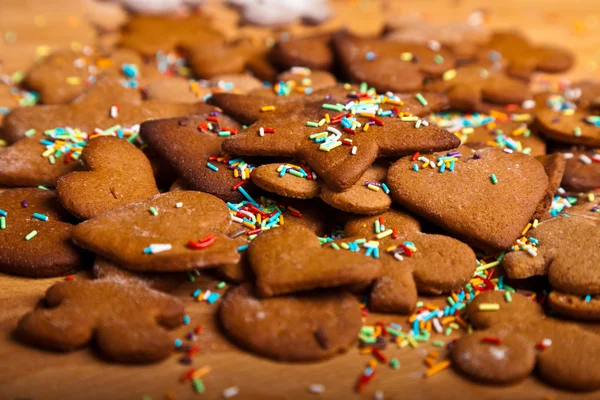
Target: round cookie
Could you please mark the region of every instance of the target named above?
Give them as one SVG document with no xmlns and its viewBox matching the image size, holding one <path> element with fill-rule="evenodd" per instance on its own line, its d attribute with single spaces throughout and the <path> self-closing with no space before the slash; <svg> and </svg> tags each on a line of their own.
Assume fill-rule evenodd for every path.
<svg viewBox="0 0 600 400">
<path fill-rule="evenodd" d="M 566 167 L 563 176 L 562 185 L 566 190 L 578 192 L 586 192 L 600 187 L 600 156 L 598 151 L 593 149 L 584 149 L 574 148 L 561 150 L 561 153 L 566 160 Z"/>
<path fill-rule="evenodd" d="M 285 361 L 315 361 L 328 358 L 345 351 L 354 343 L 362 325 L 360 305 L 357 300 L 350 294 L 340 291 L 320 291 L 290 296 L 282 296 L 265 299 L 256 297 L 251 286 L 247 284 L 237 287 L 231 287 L 224 296 L 219 308 L 219 319 L 226 335 L 233 341 L 243 347 L 262 356 Z"/>
<path fill-rule="evenodd" d="M 579 321 L 600 321 L 600 302 L 598 296 L 590 296 L 590 299 L 585 298 L 588 296 L 581 296 L 563 293 L 556 291 L 552 291 L 548 296 L 548 303 L 552 309 L 559 314 Z"/>
<path fill-rule="evenodd" d="M 549 108 L 545 108 L 538 111 L 536 115 L 536 126 L 540 132 L 549 138 L 562 143 L 587 146 L 595 148 L 600 147 L 600 122 L 596 121 L 596 116 L 588 111 L 579 109 L 571 113 L 561 112 L 557 112 Z"/>
<path fill-rule="evenodd" d="M 331 70 L 334 62 L 332 50 L 330 46 L 331 37 L 327 36 L 321 37 L 294 38 L 289 40 L 282 40 L 278 42 L 271 51 L 270 56 L 274 63 L 283 69 L 288 69 L 296 66 L 300 66 L 318 70 Z"/>
</svg>

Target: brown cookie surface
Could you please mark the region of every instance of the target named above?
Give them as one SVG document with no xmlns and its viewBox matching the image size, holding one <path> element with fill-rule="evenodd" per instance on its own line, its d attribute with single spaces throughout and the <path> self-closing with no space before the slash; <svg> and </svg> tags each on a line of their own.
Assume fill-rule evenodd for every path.
<svg viewBox="0 0 600 400">
<path fill-rule="evenodd" d="M 582 296 L 563 293 L 556 291 L 552 291 L 548 296 L 548 303 L 552 309 L 561 315 L 575 320 L 584 321 L 600 321 L 600 303 L 597 296 Z"/>
<path fill-rule="evenodd" d="M 381 275 L 380 265 L 372 259 L 349 252 L 340 253 L 330 248 L 321 248 L 317 236 L 309 229 L 297 226 L 285 226 L 263 233 L 252 241 L 248 250 L 249 262 L 256 276 L 256 286 L 257 294 L 263 297 L 285 294 L 314 289 L 336 287 L 356 283 L 369 283 Z"/>
<path fill-rule="evenodd" d="M 519 151 L 524 152 L 533 156 L 537 156 L 546 154 L 546 144 L 543 138 L 537 132 L 530 129 L 527 122 L 513 121 L 504 121 L 502 122 L 494 122 L 478 126 L 471 129 L 464 129 L 460 132 L 463 134 L 463 143 L 470 147 L 477 149 L 485 147 L 493 147 L 506 148 L 512 151 Z"/>
<path fill-rule="evenodd" d="M 466 284 L 475 272 L 476 258 L 472 250 L 465 244 L 448 236 L 427 234 L 420 232 L 420 226 L 417 220 L 405 213 L 397 210 L 391 210 L 380 215 L 368 217 L 352 217 L 346 224 L 344 231 L 346 238 L 336 241 L 336 244 L 344 249 L 365 239 L 368 244 L 375 244 L 377 249 L 377 257 L 381 264 L 383 271 L 382 276 L 376 279 L 370 293 L 369 304 L 370 309 L 377 312 L 408 314 L 416 309 L 417 295 L 437 295 L 458 290 Z M 369 252 L 369 246 L 364 250 Z"/>
<path fill-rule="evenodd" d="M 55 191 L 32 189 L 12 189 L 1 191 L 0 197 L 0 271 L 8 274 L 39 278 L 67 275 L 75 272 L 86 265 L 84 253 L 71 242 L 71 236 L 74 226 L 69 222 L 68 213 L 60 206 Z"/>
<path fill-rule="evenodd" d="M 587 146 L 592 147 L 600 147 L 600 122 L 598 122 L 598 117 L 588 111 L 581 109 L 570 112 L 558 112 L 548 108 L 544 108 L 536 113 L 536 126 L 539 131 L 551 139 L 562 143 Z"/>
<path fill-rule="evenodd" d="M 239 345 L 258 354 L 274 359 L 288 361 L 315 361 L 329 358 L 348 349 L 355 340 L 362 324 L 359 302 L 351 295 L 342 291 L 321 291 L 262 299 L 255 295 L 252 286 L 247 284 L 230 288 L 224 296 L 219 308 L 219 318 L 226 335 Z"/>
<path fill-rule="evenodd" d="M 358 83 L 365 82 L 379 91 L 406 92 L 420 91 L 426 77 L 439 77 L 447 70 L 454 67 L 455 60 L 452 54 L 446 49 L 432 50 L 426 45 L 388 41 L 379 39 L 367 39 L 355 38 L 345 34 L 338 34 L 333 37 L 333 48 L 344 72 L 351 81 Z"/>
<path fill-rule="evenodd" d="M 317 70 L 330 70 L 333 66 L 334 60 L 332 50 L 330 46 L 330 37 L 325 36 L 321 37 L 294 38 L 284 41 L 279 41 L 270 52 L 271 59 L 279 66 L 283 69 L 288 69 L 297 66 L 301 66 Z"/>
<path fill-rule="evenodd" d="M 600 156 L 598 150 L 588 149 L 580 149 L 577 148 L 569 150 L 561 150 L 562 155 L 566 160 L 566 167 L 563 175 L 562 186 L 567 190 L 578 192 L 583 192 L 592 190 L 600 187 Z"/>
<path fill-rule="evenodd" d="M 531 220 L 538 204 L 546 193 L 549 181 L 541 163 L 532 157 L 522 153 L 506 153 L 499 149 L 489 148 L 473 151 L 463 146 L 456 152 L 427 155 L 414 161 L 409 156 L 396 162 L 388 172 L 388 184 L 393 199 L 410 210 L 430 220 L 469 243 L 482 248 L 502 250 L 508 248 L 520 234 L 525 225 Z M 448 154 L 456 159 L 452 172 L 444 159 Z M 438 196 L 439 193 L 451 193 L 451 196 Z M 436 163 L 435 169 L 430 167 L 430 163 Z M 441 161 L 440 167 L 436 166 Z"/>
<path fill-rule="evenodd" d="M 156 362 L 167 357 L 172 352 L 173 343 L 167 331 L 182 324 L 184 313 L 182 302 L 165 294 L 152 290 L 141 284 L 108 279 L 101 279 L 93 281 L 71 281 L 58 283 L 49 288 L 45 297 L 45 305 L 25 315 L 19 322 L 16 332 L 19 337 L 36 346 L 59 351 L 72 351 L 93 342 L 97 345 L 102 355 L 114 361 L 126 363 L 141 363 Z"/>
<path fill-rule="evenodd" d="M 543 218 L 548 216 L 548 212 L 551 208 L 554 196 L 561 184 L 566 165 L 566 162 L 561 153 L 554 153 L 552 154 L 536 156 L 536 159 L 542 163 L 547 174 L 549 183 L 544 197 L 538 204 L 538 206 L 534 215 L 534 219 L 542 220 Z"/>
<path fill-rule="evenodd" d="M 231 220 L 226 204 L 214 196 L 200 192 L 176 191 L 159 195 L 147 200 L 132 204 L 109 212 L 81 223 L 73 230 L 73 240 L 79 245 L 107 258 L 121 266 L 136 271 L 154 271 L 175 272 L 215 266 L 239 261 L 239 256 L 235 245 L 224 232 L 229 228 Z"/>
<path fill-rule="evenodd" d="M 600 294 L 600 269 L 597 264 L 599 234 L 596 223 L 587 219 L 575 216 L 569 217 L 558 216 L 538 225 L 535 229 L 531 229 L 527 234 L 530 243 L 532 238 L 538 242 L 534 247 L 533 255 L 530 251 L 514 251 L 506 254 L 501 262 L 510 278 L 524 278 L 539 275 L 547 275 L 552 287 L 561 292 L 580 295 L 594 294 Z"/>
<path fill-rule="evenodd" d="M 467 316 L 475 327 L 481 329 L 458 340 L 451 350 L 452 366 L 471 378 L 484 383 L 505 384 L 516 382 L 525 378 L 535 371 L 540 378 L 550 385 L 567 389 L 581 391 L 596 390 L 600 385 L 600 374 L 593 366 L 600 355 L 598 351 L 599 336 L 576 325 L 544 317 L 540 305 L 518 294 L 512 294 L 510 303 L 506 301 L 503 291 L 488 291 L 477 296 L 467 307 Z M 496 311 L 487 311 L 490 306 L 499 309 Z"/>
<path fill-rule="evenodd" d="M 311 167 L 330 189 L 337 191 L 343 191 L 353 186 L 378 157 L 397 157 L 419 151 L 434 151 L 455 148 L 459 143 L 459 139 L 454 135 L 433 125 L 418 123 L 419 117 L 394 118 L 393 111 L 388 109 L 390 117 L 374 117 L 364 116 L 364 110 L 348 117 L 344 113 L 328 112 L 329 103 L 317 102 L 298 106 L 293 110 L 285 109 L 263 112 L 262 118 L 237 135 L 224 140 L 222 147 L 228 153 L 255 156 L 277 156 L 303 159 Z M 380 106 L 365 106 L 373 111 Z M 340 104 L 336 110 L 341 111 L 346 108 Z M 350 111 L 354 111 L 354 107 L 349 107 Z M 362 109 L 363 105 L 356 105 Z"/>
<path fill-rule="evenodd" d="M 74 172 L 60 178 L 57 185 L 57 190 L 61 203 L 67 210 L 80 219 L 89 219 L 125 205 L 146 199 L 158 194 L 151 165 L 145 155 L 133 145 L 125 140 L 110 136 L 97 138 L 90 141 L 83 150 L 81 159 L 88 171 Z"/>
</svg>

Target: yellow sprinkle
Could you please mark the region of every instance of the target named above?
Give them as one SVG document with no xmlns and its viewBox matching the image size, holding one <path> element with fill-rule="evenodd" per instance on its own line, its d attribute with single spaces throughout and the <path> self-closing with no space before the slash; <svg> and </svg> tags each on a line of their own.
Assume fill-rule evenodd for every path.
<svg viewBox="0 0 600 400">
<path fill-rule="evenodd" d="M 392 246 L 388 246 L 386 249 L 386 252 L 390 252 L 396 249 L 398 247 L 394 245 L 390 245 Z"/>
<path fill-rule="evenodd" d="M 450 69 L 446 71 L 445 71 L 443 75 L 443 80 L 446 81 L 451 80 L 455 78 L 457 74 L 457 71 L 454 69 Z"/>
<path fill-rule="evenodd" d="M 589 193 L 587 197 L 587 198 L 589 202 L 593 202 L 595 199 L 595 195 L 593 193 Z"/>
<path fill-rule="evenodd" d="M 481 311 L 497 311 L 500 309 L 500 305 L 496 303 L 483 303 L 479 305 L 478 309 Z"/>
<path fill-rule="evenodd" d="M 403 52 L 400 57 L 402 61 L 411 61 L 413 58 L 413 54 L 409 52 Z"/>
<path fill-rule="evenodd" d="M 69 85 L 79 85 L 82 83 L 82 79 L 80 77 L 76 76 L 70 76 L 66 78 L 66 83 Z"/>
<path fill-rule="evenodd" d="M 523 114 L 513 114 L 512 119 L 514 121 L 518 122 L 522 122 L 531 120 L 531 115 L 527 113 Z"/>
<path fill-rule="evenodd" d="M 380 189 L 379 187 L 371 184 L 370 184 L 366 186 L 368 187 L 366 188 L 368 188 L 373 191 L 379 191 Z"/>
<path fill-rule="evenodd" d="M 347 243 L 343 242 L 340 245 L 342 248 L 347 250 L 349 249 L 349 245 Z"/>
<path fill-rule="evenodd" d="M 539 223 L 538 219 L 535 219 L 532 225 L 533 228 L 537 228 L 537 227 Z"/>
<path fill-rule="evenodd" d="M 368 130 L 370 125 L 369 124 L 365 124 L 363 127 L 363 131 L 367 131 Z"/>
<path fill-rule="evenodd" d="M 274 105 L 271 105 L 267 106 L 263 106 L 261 109 L 262 112 L 273 111 L 275 110 L 275 106 Z"/>
<path fill-rule="evenodd" d="M 323 118 L 319 121 L 318 125 L 321 126 L 327 122 L 326 118 Z"/>
<path fill-rule="evenodd" d="M 327 112 L 325 115 L 325 118 L 327 123 L 330 123 L 330 116 Z"/>
<path fill-rule="evenodd" d="M 522 235 L 525 235 L 532 226 L 532 223 L 528 223 L 524 229 L 523 228 Z"/>
<path fill-rule="evenodd" d="M 419 118 L 416 116 L 403 116 L 402 118 L 401 116 L 401 121 L 406 122 L 416 122 Z"/>
</svg>

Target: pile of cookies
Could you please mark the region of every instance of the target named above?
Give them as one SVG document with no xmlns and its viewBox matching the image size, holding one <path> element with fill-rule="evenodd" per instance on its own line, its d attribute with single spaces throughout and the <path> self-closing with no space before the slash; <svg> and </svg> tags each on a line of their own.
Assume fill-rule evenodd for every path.
<svg viewBox="0 0 600 400">
<path fill-rule="evenodd" d="M 447 344 L 450 358 L 432 366 L 430 374 L 451 366 L 473 380 L 489 383 L 513 383 L 535 373 L 549 385 L 575 390 L 600 389 L 600 336 L 580 326 L 580 321 L 600 321 L 600 204 L 594 192 L 600 183 L 600 83 L 591 82 L 559 83 L 539 76 L 567 72 L 574 61 L 568 50 L 531 43 L 521 32 L 491 32 L 481 25 L 437 25 L 396 17 L 376 32 L 345 29 L 334 15 L 312 26 L 296 22 L 289 29 L 267 26 L 240 29 L 226 36 L 218 16 L 199 13 L 189 16 L 132 16 L 122 30 L 118 46 L 109 52 L 88 48 L 52 54 L 40 60 L 17 81 L 6 78 L 0 87 L 7 97 L 0 133 L 0 272 L 30 278 L 69 277 L 49 288 L 42 305 L 20 318 L 15 336 L 33 346 L 69 352 L 94 342 L 104 357 L 122 363 L 157 362 L 181 347 L 168 333 L 187 319 L 182 301 L 169 293 L 177 282 L 199 273 L 216 276 L 231 284 L 221 300 L 216 292 L 194 294 L 218 305 L 221 333 L 248 352 L 283 361 L 318 361 L 341 354 L 359 342 L 362 351 L 379 356 L 386 345 L 410 346 L 456 329 L 464 334 Z M 409 327 L 364 324 L 368 312 L 409 316 Z M 434 308 L 422 296 L 449 298 L 447 307 Z M 358 391 L 373 377 L 368 367 L 357 386 Z M 543 285 L 531 289 L 532 277 L 539 277 Z M 93 280 L 77 273 L 83 270 L 93 270 Z"/>
</svg>

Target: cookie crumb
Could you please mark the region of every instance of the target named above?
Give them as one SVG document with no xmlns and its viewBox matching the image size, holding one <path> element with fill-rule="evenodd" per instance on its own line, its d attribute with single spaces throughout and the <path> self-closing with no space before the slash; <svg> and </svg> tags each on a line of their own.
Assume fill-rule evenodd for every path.
<svg viewBox="0 0 600 400">
<path fill-rule="evenodd" d="M 325 389 L 324 385 L 320 384 L 310 384 L 308 388 L 309 392 L 315 394 L 320 394 L 324 392 L 325 390 Z"/>
</svg>

